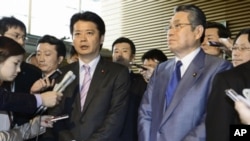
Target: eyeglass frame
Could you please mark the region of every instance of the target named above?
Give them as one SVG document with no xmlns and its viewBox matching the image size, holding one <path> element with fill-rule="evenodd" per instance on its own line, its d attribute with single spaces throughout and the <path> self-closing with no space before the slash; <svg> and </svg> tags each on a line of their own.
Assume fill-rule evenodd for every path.
<svg viewBox="0 0 250 141">
<path fill-rule="evenodd" d="M 243 52 L 241 51 L 246 51 L 250 50 L 250 47 L 243 47 L 233 46 L 231 49 L 231 51 L 233 51 L 237 50 Z"/>
<path fill-rule="evenodd" d="M 20 40 L 18 39 L 23 39 L 21 40 L 25 41 L 29 38 L 23 35 L 21 35 L 17 33 L 11 33 L 5 32 L 7 33 L 3 33 L 9 35 L 15 39 Z"/>
<path fill-rule="evenodd" d="M 174 31 L 178 31 L 184 27 L 184 25 L 191 25 L 192 27 L 192 24 L 190 23 L 178 23 L 174 24 L 172 25 L 174 26 L 170 25 L 165 28 L 165 31 L 167 31 L 171 29 L 176 30 Z"/>
</svg>

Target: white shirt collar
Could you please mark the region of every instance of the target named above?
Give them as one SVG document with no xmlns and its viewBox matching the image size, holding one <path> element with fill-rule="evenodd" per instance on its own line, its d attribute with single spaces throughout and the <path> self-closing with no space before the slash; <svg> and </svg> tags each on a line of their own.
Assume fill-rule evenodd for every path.
<svg viewBox="0 0 250 141">
<path fill-rule="evenodd" d="M 184 57 L 185 58 L 180 59 L 176 57 L 175 59 L 175 63 L 176 62 L 180 60 L 182 62 L 181 71 L 181 76 L 183 76 L 187 69 L 190 64 L 194 58 L 199 52 L 201 48 L 199 47 L 193 51 Z"/>
<path fill-rule="evenodd" d="M 91 68 L 90 69 L 91 76 L 93 76 L 94 70 L 95 70 L 98 63 L 100 59 L 100 55 L 97 56 L 97 57 L 92 60 L 92 61 L 87 64 L 87 65 Z M 86 65 L 86 63 L 85 63 L 79 59 L 79 72 L 81 73 L 83 70 L 82 66 L 85 65 Z"/>
</svg>

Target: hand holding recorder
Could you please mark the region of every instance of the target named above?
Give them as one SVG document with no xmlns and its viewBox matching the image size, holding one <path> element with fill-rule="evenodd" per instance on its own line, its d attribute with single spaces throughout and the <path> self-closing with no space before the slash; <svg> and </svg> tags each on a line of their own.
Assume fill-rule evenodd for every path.
<svg viewBox="0 0 250 141">
<path fill-rule="evenodd" d="M 33 93 L 37 93 L 46 91 L 48 88 L 52 88 L 53 87 L 55 83 L 55 79 L 56 79 L 63 73 L 58 69 L 53 72 L 53 73 L 46 77 L 40 79 L 35 82 L 32 86 L 30 92 Z"/>
</svg>

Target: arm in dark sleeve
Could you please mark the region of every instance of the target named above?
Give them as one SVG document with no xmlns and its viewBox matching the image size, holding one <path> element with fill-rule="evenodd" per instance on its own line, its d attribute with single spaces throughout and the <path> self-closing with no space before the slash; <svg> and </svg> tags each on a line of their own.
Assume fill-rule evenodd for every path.
<svg viewBox="0 0 250 141">
<path fill-rule="evenodd" d="M 31 114 L 32 114 L 36 111 L 37 107 L 36 97 L 34 95 L 21 93 L 14 93 L 6 91 L 2 89 L 0 89 L 0 110 L 16 112 Z"/>
</svg>

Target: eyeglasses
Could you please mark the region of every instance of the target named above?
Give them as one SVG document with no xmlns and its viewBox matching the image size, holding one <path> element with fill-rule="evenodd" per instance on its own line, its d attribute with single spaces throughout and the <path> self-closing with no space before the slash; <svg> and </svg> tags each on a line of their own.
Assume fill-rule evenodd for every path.
<svg viewBox="0 0 250 141">
<path fill-rule="evenodd" d="M 250 49 L 250 47 L 246 47 L 242 46 L 243 47 L 236 46 L 234 46 L 230 49 L 233 51 L 237 51 L 235 50 L 242 51 L 249 51 Z"/>
<path fill-rule="evenodd" d="M 5 34 L 10 36 L 14 39 L 17 40 L 22 39 L 24 41 L 28 39 L 26 36 L 21 35 L 17 33 L 5 33 Z"/>
<path fill-rule="evenodd" d="M 189 23 L 176 23 L 178 24 L 169 25 L 168 28 L 167 26 L 165 30 L 167 31 L 171 29 L 175 29 L 173 30 L 178 31 L 186 25 L 193 25 Z"/>
</svg>

